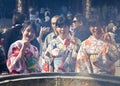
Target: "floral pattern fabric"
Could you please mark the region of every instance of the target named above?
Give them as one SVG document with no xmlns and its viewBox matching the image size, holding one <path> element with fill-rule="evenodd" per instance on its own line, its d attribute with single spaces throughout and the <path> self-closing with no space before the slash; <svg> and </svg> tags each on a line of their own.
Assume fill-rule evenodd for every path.
<svg viewBox="0 0 120 86">
<path fill-rule="evenodd" d="M 8 53 L 8 58 L 6 63 L 10 73 L 27 73 L 40 72 L 40 68 L 38 62 L 38 50 L 35 46 L 31 45 L 30 46 L 28 49 L 27 47 L 24 53 L 24 57 L 23 57 L 20 59 L 17 57 L 19 53 L 22 46 L 21 42 L 23 41 L 20 40 L 18 41 L 17 41 L 11 45 L 11 46 Z"/>
<path fill-rule="evenodd" d="M 71 39 L 67 39 L 63 40 L 59 37 L 58 37 L 54 39 L 53 39 L 49 45 L 46 51 L 44 56 L 45 60 L 49 60 L 49 63 L 51 67 L 52 65 L 54 72 L 73 72 L 75 71 L 76 59 L 77 55 L 81 42 L 78 38 L 76 44 L 74 44 L 69 40 Z"/>
<path fill-rule="evenodd" d="M 115 66 L 114 64 L 120 57 L 119 55 L 120 53 L 115 46 L 115 45 L 110 44 L 105 42 L 101 39 L 97 39 L 92 36 L 91 35 L 88 39 L 83 42 L 82 43 L 77 57 L 77 61 L 76 72 L 85 72 L 89 73 L 104 74 L 114 74 L 115 72 Z"/>
</svg>

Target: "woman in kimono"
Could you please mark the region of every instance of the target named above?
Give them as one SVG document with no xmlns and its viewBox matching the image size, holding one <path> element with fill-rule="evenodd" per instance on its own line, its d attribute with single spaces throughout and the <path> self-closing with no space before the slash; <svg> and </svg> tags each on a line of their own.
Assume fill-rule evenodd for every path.
<svg viewBox="0 0 120 86">
<path fill-rule="evenodd" d="M 37 47 L 36 47 L 30 43 L 35 37 L 36 35 L 36 26 L 34 22 L 28 22 L 30 21 L 26 22 L 23 26 L 23 27 L 21 31 L 22 35 L 22 39 L 20 40 L 18 40 L 12 44 L 11 45 L 9 49 L 8 56 L 8 58 L 6 62 L 7 66 L 8 69 L 10 74 L 14 74 L 27 73 L 35 73 L 40 72 L 40 67 L 38 63 L 38 51 Z"/>
<path fill-rule="evenodd" d="M 74 72 L 75 70 L 76 61 L 77 53 L 79 49 L 81 41 L 77 38 L 76 38 L 73 36 L 69 34 L 69 25 L 70 27 L 69 21 L 67 21 L 64 17 L 60 16 L 57 21 L 56 24 L 57 28 L 56 28 L 58 32 L 59 35 L 55 39 L 51 40 L 50 44 L 49 44 L 44 56 L 45 60 L 45 61 L 49 66 L 49 68 L 46 68 L 46 66 L 43 68 L 45 72 L 51 72 L 51 67 L 52 69 L 52 71 L 55 72 Z"/>
<path fill-rule="evenodd" d="M 106 32 L 105 33 L 101 25 L 99 24 L 95 24 L 94 22 L 94 24 L 90 26 L 90 30 L 92 34 L 90 37 L 83 42 L 82 41 L 81 46 L 78 53 L 76 65 L 76 72 L 82 72 L 98 74 L 107 74 L 114 75 L 115 73 L 115 65 L 114 63 L 120 58 L 119 53 L 120 55 L 120 52 L 116 46 L 116 45 L 111 39 L 110 35 Z"/>
</svg>

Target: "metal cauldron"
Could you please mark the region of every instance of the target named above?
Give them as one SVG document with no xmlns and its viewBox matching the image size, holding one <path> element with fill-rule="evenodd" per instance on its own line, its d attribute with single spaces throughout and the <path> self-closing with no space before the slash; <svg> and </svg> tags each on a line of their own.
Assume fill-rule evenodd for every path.
<svg viewBox="0 0 120 86">
<path fill-rule="evenodd" d="M 103 75 L 89 74 L 72 73 L 41 73 L 39 74 L 27 74 L 11 75 L 6 75 L 2 76 L 1 74 L 0 79 L 0 86 L 120 86 L 120 77 L 116 76 L 107 75 Z"/>
</svg>

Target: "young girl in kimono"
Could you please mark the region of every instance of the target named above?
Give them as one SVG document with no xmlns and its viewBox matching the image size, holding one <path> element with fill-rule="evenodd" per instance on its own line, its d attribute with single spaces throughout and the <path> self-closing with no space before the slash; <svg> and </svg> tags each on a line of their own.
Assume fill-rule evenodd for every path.
<svg viewBox="0 0 120 86">
<path fill-rule="evenodd" d="M 69 29 L 69 25 L 70 27 L 69 21 L 67 21 L 64 17 L 60 16 L 57 20 L 56 24 L 57 28 L 56 28 L 58 32 L 59 35 L 55 39 L 51 40 L 50 44 L 48 46 L 44 55 L 44 59 L 45 59 L 47 65 L 48 63 L 49 67 L 45 65 L 43 69 L 44 69 L 45 72 L 51 72 L 51 67 L 52 69 L 53 67 L 52 71 L 53 70 L 52 72 L 60 72 L 58 73 L 65 72 L 74 72 L 75 70 L 76 61 L 77 53 L 79 49 L 81 42 L 79 39 L 71 35 L 70 36 Z"/>
<path fill-rule="evenodd" d="M 9 49 L 8 56 L 8 58 L 6 62 L 7 66 L 8 69 L 10 74 L 14 74 L 27 73 L 35 73 L 40 72 L 40 67 L 38 63 L 38 51 L 37 47 L 36 47 L 30 43 L 35 37 L 36 35 L 36 26 L 34 22 L 27 22 L 23 25 L 23 29 L 21 31 L 22 35 L 22 39 L 20 40 L 18 40 L 12 44 L 11 45 Z"/>
<path fill-rule="evenodd" d="M 92 34 L 90 37 L 83 42 L 82 42 L 78 53 L 76 65 L 76 72 L 87 73 L 102 74 L 115 75 L 115 62 L 119 60 L 120 58 L 120 50 L 118 50 L 117 44 L 112 41 L 110 36 L 107 31 L 104 31 L 101 25 L 96 23 L 97 24 L 93 23 L 93 26 L 91 23 L 90 30 Z"/>
</svg>

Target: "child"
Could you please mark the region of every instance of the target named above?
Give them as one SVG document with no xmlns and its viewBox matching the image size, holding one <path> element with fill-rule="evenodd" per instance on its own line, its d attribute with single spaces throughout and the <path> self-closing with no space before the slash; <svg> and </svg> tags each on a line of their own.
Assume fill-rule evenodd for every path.
<svg viewBox="0 0 120 86">
<path fill-rule="evenodd" d="M 35 37 L 36 35 L 36 26 L 34 22 L 26 22 L 23 26 L 22 30 L 21 31 L 22 35 L 22 39 L 20 40 L 18 40 L 12 44 L 11 45 L 8 52 L 8 58 L 6 62 L 8 70 L 9 70 L 10 74 L 14 74 L 27 73 L 31 73 L 40 72 L 40 67 L 38 63 L 38 51 L 37 47 L 36 47 L 30 43 Z"/>
</svg>

